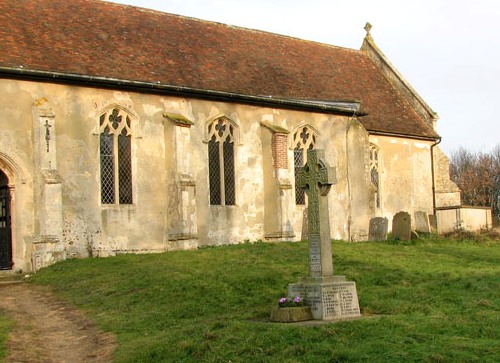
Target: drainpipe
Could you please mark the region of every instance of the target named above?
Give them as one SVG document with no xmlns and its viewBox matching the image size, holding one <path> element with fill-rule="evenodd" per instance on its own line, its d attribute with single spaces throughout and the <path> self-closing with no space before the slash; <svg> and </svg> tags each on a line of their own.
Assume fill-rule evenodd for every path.
<svg viewBox="0 0 500 363">
<path fill-rule="evenodd" d="M 436 199 L 435 180 L 435 175 L 434 166 L 435 168 L 434 161 L 434 147 L 438 145 L 442 140 L 442 139 L 443 138 L 439 137 L 434 144 L 432 144 L 430 149 L 431 163 L 432 186 L 433 202 L 433 212 L 436 217 L 437 217 L 436 212 Z"/>
<path fill-rule="evenodd" d="M 351 241 L 351 228 L 352 212 L 351 208 L 352 200 L 352 196 L 350 179 L 349 166 L 349 142 L 348 137 L 349 131 L 351 127 L 356 116 L 356 112 L 354 112 L 350 119 L 346 131 L 346 139 L 345 143 L 346 157 L 346 179 L 347 183 L 348 201 L 348 211 L 347 209 L 348 216 L 347 225 L 348 231 L 347 229 L 348 235 L 348 241 Z"/>
</svg>

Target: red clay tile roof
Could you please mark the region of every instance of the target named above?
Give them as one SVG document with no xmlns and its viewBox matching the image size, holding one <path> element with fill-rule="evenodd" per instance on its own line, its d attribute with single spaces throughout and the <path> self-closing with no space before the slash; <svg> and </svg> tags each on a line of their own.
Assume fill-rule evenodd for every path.
<svg viewBox="0 0 500 363">
<path fill-rule="evenodd" d="M 332 101 L 361 101 L 361 110 L 369 115 L 360 118 L 367 130 L 434 138 L 438 135 L 413 109 L 409 102 L 401 95 L 364 52 L 268 33 L 128 6 L 92 0 L 0 0 L 0 69 L 11 68 L 52 72 L 155 83 L 255 96 L 271 96 L 275 98 Z"/>
</svg>

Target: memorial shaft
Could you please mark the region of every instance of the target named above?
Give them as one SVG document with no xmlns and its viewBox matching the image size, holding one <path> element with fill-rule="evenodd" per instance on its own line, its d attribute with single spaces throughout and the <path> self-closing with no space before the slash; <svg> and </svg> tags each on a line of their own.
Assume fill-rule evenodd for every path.
<svg viewBox="0 0 500 363">
<path fill-rule="evenodd" d="M 323 150 L 308 150 L 306 165 L 299 171 L 298 182 L 298 187 L 304 189 L 308 197 L 309 259 L 309 268 L 311 277 L 324 277 L 333 275 L 333 267 L 330 234 L 328 204 L 327 195 L 330 189 L 331 185 L 335 183 L 335 170 L 327 166 L 324 160 L 324 154 Z"/>
</svg>

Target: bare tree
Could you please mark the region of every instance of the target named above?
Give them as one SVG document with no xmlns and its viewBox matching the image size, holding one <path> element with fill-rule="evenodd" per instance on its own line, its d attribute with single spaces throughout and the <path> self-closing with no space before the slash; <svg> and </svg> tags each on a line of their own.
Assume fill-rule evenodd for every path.
<svg viewBox="0 0 500 363">
<path fill-rule="evenodd" d="M 496 168 L 496 173 L 494 181 L 495 189 L 495 193 L 493 197 L 494 201 L 494 205 L 493 209 L 495 213 L 495 214 L 500 220 L 500 144 L 499 144 L 492 150 L 491 154 Z"/>
<path fill-rule="evenodd" d="M 450 159 L 450 177 L 458 186 L 462 192 L 462 204 L 476 206 L 487 206 L 491 207 L 494 215 L 500 216 L 500 144 L 493 149 L 491 153 L 473 153 L 461 147 L 456 151 L 452 152 Z"/>
</svg>

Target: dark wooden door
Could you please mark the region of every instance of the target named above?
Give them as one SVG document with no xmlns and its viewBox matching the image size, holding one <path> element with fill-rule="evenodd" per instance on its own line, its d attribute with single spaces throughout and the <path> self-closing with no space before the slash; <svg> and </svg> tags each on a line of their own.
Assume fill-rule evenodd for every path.
<svg viewBox="0 0 500 363">
<path fill-rule="evenodd" d="M 12 247 L 11 228 L 10 205 L 10 191 L 8 186 L 1 186 L 0 189 L 0 269 L 11 269 L 13 264 L 12 261 Z"/>
</svg>

